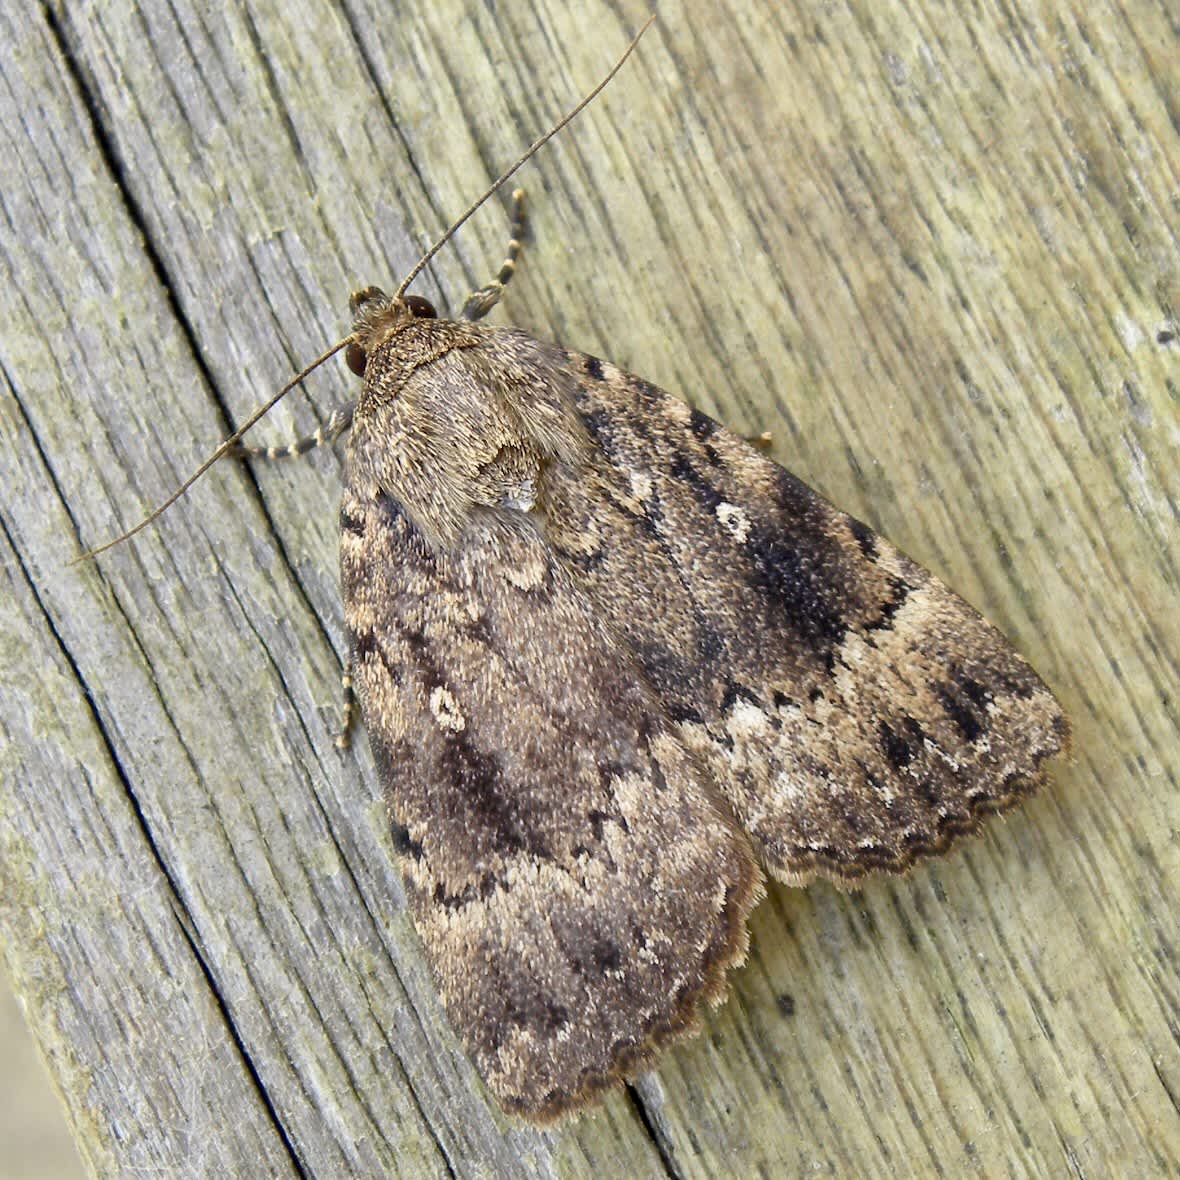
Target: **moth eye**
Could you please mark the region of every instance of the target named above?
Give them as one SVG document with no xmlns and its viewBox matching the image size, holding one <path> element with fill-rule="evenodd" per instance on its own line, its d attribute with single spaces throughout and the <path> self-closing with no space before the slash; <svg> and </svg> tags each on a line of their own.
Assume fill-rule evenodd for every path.
<svg viewBox="0 0 1180 1180">
<path fill-rule="evenodd" d="M 433 305 L 425 298 L 415 295 L 406 295 L 405 304 L 415 318 L 437 318 L 437 313 Z"/>
<path fill-rule="evenodd" d="M 353 373 L 360 377 L 364 377 L 367 361 L 367 355 L 364 349 L 358 344 L 354 342 L 349 344 L 345 350 L 345 361 Z"/>
</svg>

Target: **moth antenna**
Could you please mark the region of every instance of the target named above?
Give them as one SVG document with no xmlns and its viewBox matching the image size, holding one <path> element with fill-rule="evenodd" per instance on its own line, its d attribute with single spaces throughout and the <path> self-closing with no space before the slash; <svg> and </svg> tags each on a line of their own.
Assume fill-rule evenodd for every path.
<svg viewBox="0 0 1180 1180">
<path fill-rule="evenodd" d="M 400 299 L 410 284 L 438 252 L 454 235 L 461 226 L 525 164 L 535 153 L 585 109 L 610 82 L 623 66 L 644 34 L 656 19 L 654 12 L 635 35 L 622 54 L 601 81 L 552 127 L 542 135 L 456 220 L 449 227 L 412 268 L 395 292 L 394 299 Z"/>
<path fill-rule="evenodd" d="M 332 356 L 354 340 L 354 335 L 349 335 L 314 360 L 289 381 L 262 406 L 258 409 L 230 436 L 221 443 L 218 447 L 176 491 L 135 526 L 108 542 L 86 551 L 68 563 L 72 565 L 88 560 L 129 539 L 154 521 L 175 502 L 256 423 L 267 413 L 292 389 Z"/>
</svg>

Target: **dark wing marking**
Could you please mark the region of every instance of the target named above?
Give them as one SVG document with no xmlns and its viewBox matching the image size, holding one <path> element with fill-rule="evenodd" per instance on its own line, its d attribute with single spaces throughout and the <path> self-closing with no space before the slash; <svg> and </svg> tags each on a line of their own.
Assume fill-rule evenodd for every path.
<svg viewBox="0 0 1180 1180">
<path fill-rule="evenodd" d="M 569 365 L 581 377 L 577 406 L 602 455 L 579 479 L 553 478 L 548 488 L 546 533 L 601 613 L 628 646 L 688 745 L 703 759 L 775 875 L 798 882 L 820 873 L 844 884 L 875 870 L 903 871 L 918 857 L 944 851 L 959 835 L 976 830 L 983 814 L 1007 809 L 1036 789 L 1043 762 L 1067 743 L 1067 721 L 1047 688 L 996 628 L 929 573 L 716 422 L 650 385 L 603 362 L 571 352 Z"/>
<path fill-rule="evenodd" d="M 413 914 L 451 1020 L 504 1107 L 544 1122 L 644 1064 L 658 1045 L 694 1025 L 698 1000 L 720 998 L 726 970 L 746 954 L 745 920 L 762 886 L 752 849 L 633 665 L 526 513 L 490 510 L 474 517 L 454 554 L 436 555 L 390 499 L 346 490 L 342 510 L 342 583 L 355 654 L 354 681 L 392 814 L 395 840 Z"/>
</svg>

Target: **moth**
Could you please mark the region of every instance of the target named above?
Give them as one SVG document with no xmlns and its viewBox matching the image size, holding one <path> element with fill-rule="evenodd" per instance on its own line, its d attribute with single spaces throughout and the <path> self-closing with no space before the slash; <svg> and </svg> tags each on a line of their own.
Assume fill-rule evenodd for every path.
<svg viewBox="0 0 1180 1180">
<path fill-rule="evenodd" d="M 458 319 L 440 319 L 424 298 L 368 288 L 353 296 L 346 360 L 363 381 L 354 408 L 332 419 L 327 436 L 351 426 L 341 511 L 341 580 L 351 651 L 350 674 L 383 786 L 410 908 L 451 1022 L 504 1109 L 546 1123 L 646 1067 L 665 1044 L 697 1027 L 703 1003 L 722 1000 L 728 974 L 747 954 L 747 917 L 764 891 L 764 873 L 796 885 L 821 877 L 850 887 L 872 872 L 903 872 L 1030 795 L 1067 739 L 1067 721 L 1050 691 L 998 630 L 926 570 L 707 415 L 607 361 L 482 322 L 513 274 L 521 234 L 520 194 L 513 240 L 497 279 L 471 296 Z M 216 454 L 302 453 L 319 437 L 276 452 L 240 446 L 234 436 Z"/>
<path fill-rule="evenodd" d="M 746 956 L 746 918 L 763 891 L 762 871 L 797 885 L 819 876 L 850 886 L 872 871 L 902 872 L 1028 795 L 1065 739 L 1065 719 L 1053 696 L 1002 635 L 937 579 L 707 415 L 605 361 L 466 318 L 437 320 L 428 304 L 368 290 L 354 297 L 354 364 L 365 377 L 353 417 L 341 514 L 341 576 L 356 691 L 388 801 L 409 902 L 449 1015 L 491 1089 L 507 1109 L 546 1121 L 645 1065 L 662 1044 L 694 1026 L 701 1002 L 721 998 L 727 971 Z"/>
</svg>

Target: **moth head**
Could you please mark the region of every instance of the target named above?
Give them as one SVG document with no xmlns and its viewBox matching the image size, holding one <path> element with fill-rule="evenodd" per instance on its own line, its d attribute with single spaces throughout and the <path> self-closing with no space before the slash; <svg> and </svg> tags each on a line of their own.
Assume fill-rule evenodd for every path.
<svg viewBox="0 0 1180 1180">
<path fill-rule="evenodd" d="M 353 319 L 353 338 L 345 349 L 345 360 L 351 370 L 358 376 L 363 377 L 366 370 L 368 355 L 408 323 L 416 319 L 435 319 L 437 315 L 434 306 L 423 297 L 413 294 L 392 298 L 378 287 L 368 287 L 351 294 L 349 303 Z"/>
</svg>

